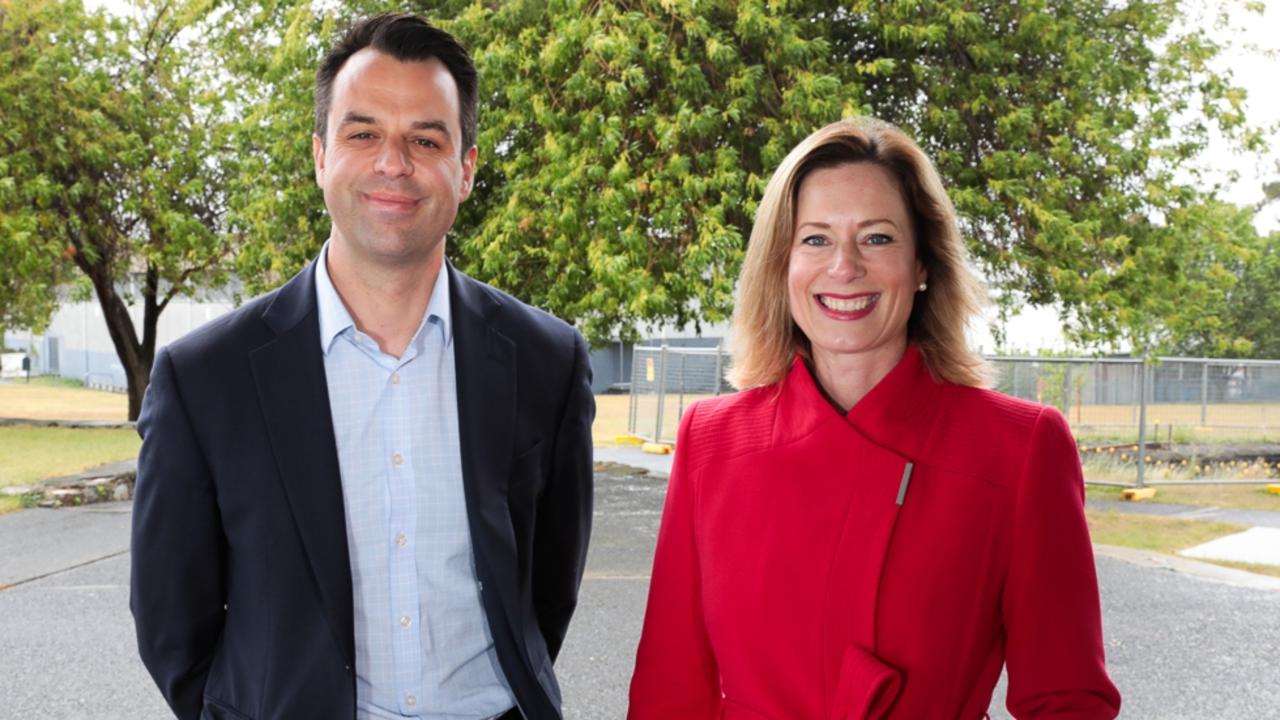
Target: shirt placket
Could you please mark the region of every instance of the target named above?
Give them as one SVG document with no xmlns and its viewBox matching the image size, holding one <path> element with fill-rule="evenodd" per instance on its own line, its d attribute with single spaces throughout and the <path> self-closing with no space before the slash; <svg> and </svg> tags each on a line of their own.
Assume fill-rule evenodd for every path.
<svg viewBox="0 0 1280 720">
<path fill-rule="evenodd" d="M 420 601 L 416 561 L 418 493 L 414 470 L 415 460 L 412 450 L 410 392 L 406 366 L 412 359 L 407 353 L 386 378 L 387 408 L 383 436 L 389 439 L 388 506 L 388 556 L 391 605 L 391 638 L 398 701 L 402 715 L 414 715 L 422 713 L 422 659 Z"/>
</svg>

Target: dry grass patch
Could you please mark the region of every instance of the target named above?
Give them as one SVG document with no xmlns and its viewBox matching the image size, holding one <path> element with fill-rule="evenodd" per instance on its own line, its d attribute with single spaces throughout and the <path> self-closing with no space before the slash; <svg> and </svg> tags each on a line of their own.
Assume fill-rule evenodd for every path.
<svg viewBox="0 0 1280 720">
<path fill-rule="evenodd" d="M 30 384 L 19 382 L 0 382 L 0 417 L 45 420 L 91 420 L 126 421 L 128 413 L 128 397 L 123 394 L 92 390 L 52 381 L 34 381 Z"/>
<path fill-rule="evenodd" d="M 1266 492 L 1263 485 L 1173 485 L 1163 486 L 1155 484 L 1157 492 L 1154 502 L 1196 506 L 1280 512 L 1280 496 Z M 1086 485 L 1087 496 L 1094 499 L 1121 500 L 1121 487 Z"/>
<path fill-rule="evenodd" d="M 1117 545 L 1168 554 L 1173 554 L 1223 536 L 1234 534 L 1246 530 L 1247 526 L 1232 523 L 1132 514 L 1110 511 L 1091 511 L 1086 512 L 1091 536 L 1094 543 Z"/>
<path fill-rule="evenodd" d="M 635 399 L 636 434 L 645 438 L 665 442 L 674 442 L 683 412 L 695 401 L 713 396 L 708 394 L 684 394 L 672 393 L 665 397 L 662 406 L 662 420 L 659 438 L 654 435 L 659 431 L 658 420 L 659 409 L 656 395 L 639 395 Z M 627 394 L 604 394 L 595 396 L 597 407 L 597 414 L 593 430 L 593 440 L 598 446 L 611 447 L 616 445 L 615 436 L 628 433 L 631 411 L 631 396 Z"/>
</svg>

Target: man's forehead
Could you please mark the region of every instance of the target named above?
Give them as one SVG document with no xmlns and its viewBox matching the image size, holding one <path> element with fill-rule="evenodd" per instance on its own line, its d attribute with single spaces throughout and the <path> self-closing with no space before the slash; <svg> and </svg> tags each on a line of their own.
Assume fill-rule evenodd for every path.
<svg viewBox="0 0 1280 720">
<path fill-rule="evenodd" d="M 335 91 L 340 92 L 382 86 L 389 89 L 434 91 L 445 95 L 451 99 L 457 99 L 457 85 L 444 63 L 436 57 L 430 57 L 423 60 L 401 60 L 373 48 L 364 48 L 352 55 L 339 71 L 334 80 Z"/>
<path fill-rule="evenodd" d="M 335 125 L 351 114 L 377 119 L 380 110 L 407 111 L 413 121 L 444 121 L 452 131 L 457 123 L 459 104 L 457 85 L 446 66 L 438 59 L 402 61 L 372 48 L 365 48 L 352 55 L 334 79 L 333 100 L 329 107 L 331 125 Z"/>
</svg>

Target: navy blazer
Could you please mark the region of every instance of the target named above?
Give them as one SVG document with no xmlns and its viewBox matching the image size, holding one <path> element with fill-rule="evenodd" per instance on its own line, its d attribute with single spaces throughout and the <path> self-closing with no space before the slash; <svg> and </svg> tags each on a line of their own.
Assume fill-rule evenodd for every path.
<svg viewBox="0 0 1280 720">
<path fill-rule="evenodd" d="M 354 718 L 355 666 L 351 578 L 340 476 L 321 351 L 313 264 L 280 288 L 185 336 L 158 353 L 138 423 L 142 441 L 133 513 L 131 604 L 142 659 L 178 718 Z M 575 604 L 585 562 L 592 510 L 591 426 L 594 410 L 586 345 L 573 327 L 445 266 L 450 274 L 462 467 L 469 524 L 483 604 L 502 670 L 521 708 L 530 720 L 560 719 L 560 692 L 552 668 Z"/>
</svg>

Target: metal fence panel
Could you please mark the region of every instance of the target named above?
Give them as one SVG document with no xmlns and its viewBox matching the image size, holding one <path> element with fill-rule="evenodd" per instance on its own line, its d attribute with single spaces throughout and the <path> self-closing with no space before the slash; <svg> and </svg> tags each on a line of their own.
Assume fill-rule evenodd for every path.
<svg viewBox="0 0 1280 720">
<path fill-rule="evenodd" d="M 1280 436 L 1280 361 L 1179 358 L 1159 358 L 1147 361 L 1131 358 L 1061 358 L 988 356 L 997 372 L 996 391 L 1053 406 L 1063 413 L 1083 448 L 1092 445 L 1133 446 L 1137 464 L 1137 485 L 1144 482 L 1146 451 L 1152 444 L 1196 441 L 1272 443 Z M 695 400 L 731 391 L 724 377 L 730 360 L 723 348 L 682 348 L 662 346 L 635 346 L 631 370 L 629 431 L 656 442 L 673 442 L 685 408 Z"/>
<path fill-rule="evenodd" d="M 630 384 L 629 432 L 657 442 L 674 442 L 680 420 L 686 407 L 697 399 L 717 395 L 729 389 L 723 377 L 727 364 L 727 354 L 720 348 L 676 348 L 664 346 L 635 346 L 633 353 Z"/>
</svg>

